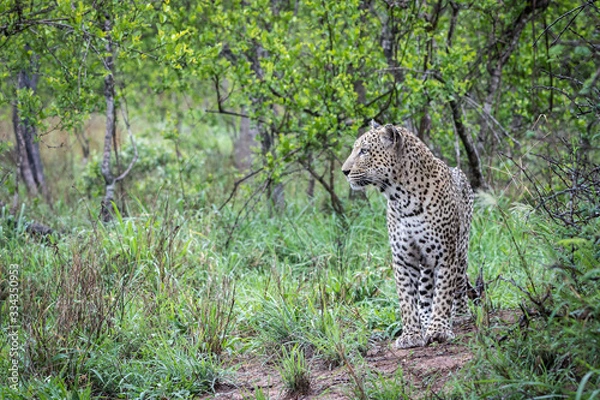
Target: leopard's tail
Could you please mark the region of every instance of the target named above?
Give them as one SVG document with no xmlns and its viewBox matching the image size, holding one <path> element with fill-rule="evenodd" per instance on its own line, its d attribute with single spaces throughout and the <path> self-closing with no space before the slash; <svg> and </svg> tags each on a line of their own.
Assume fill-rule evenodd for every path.
<svg viewBox="0 0 600 400">
<path fill-rule="evenodd" d="M 483 270 L 481 267 L 475 283 L 475 286 L 473 286 L 467 276 L 466 281 L 466 286 L 467 294 L 468 298 L 472 300 L 474 304 L 479 305 L 484 296 L 485 292 L 485 281 L 483 277 Z"/>
</svg>

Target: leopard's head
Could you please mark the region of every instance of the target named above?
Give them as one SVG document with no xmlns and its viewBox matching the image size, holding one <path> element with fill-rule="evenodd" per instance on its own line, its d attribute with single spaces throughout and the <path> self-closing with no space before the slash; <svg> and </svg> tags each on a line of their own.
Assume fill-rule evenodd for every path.
<svg viewBox="0 0 600 400">
<path fill-rule="evenodd" d="M 364 190 L 367 185 L 372 184 L 380 188 L 382 191 L 389 187 L 394 178 L 394 174 L 402 144 L 402 138 L 396 127 L 390 124 L 381 126 L 373 121 L 371 123 L 371 129 L 356 140 L 351 154 L 342 166 L 342 170 L 353 190 Z"/>
</svg>

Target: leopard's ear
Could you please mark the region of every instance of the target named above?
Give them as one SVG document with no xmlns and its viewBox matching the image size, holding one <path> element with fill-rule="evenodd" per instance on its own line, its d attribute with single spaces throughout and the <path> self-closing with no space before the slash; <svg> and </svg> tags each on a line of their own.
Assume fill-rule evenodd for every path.
<svg viewBox="0 0 600 400">
<path fill-rule="evenodd" d="M 383 137 L 385 141 L 391 145 L 397 145 L 401 140 L 401 136 L 397 129 L 394 125 L 390 124 L 386 124 L 383 131 Z"/>
<path fill-rule="evenodd" d="M 395 150 L 397 155 L 401 156 L 402 151 L 403 147 L 403 137 L 395 126 L 391 124 L 386 124 L 384 127 L 383 132 L 381 133 L 384 145 L 387 147 L 393 147 Z"/>
<path fill-rule="evenodd" d="M 375 130 L 381 126 L 381 125 L 377 123 L 373 118 L 370 123 L 371 128 L 374 130 Z"/>
</svg>

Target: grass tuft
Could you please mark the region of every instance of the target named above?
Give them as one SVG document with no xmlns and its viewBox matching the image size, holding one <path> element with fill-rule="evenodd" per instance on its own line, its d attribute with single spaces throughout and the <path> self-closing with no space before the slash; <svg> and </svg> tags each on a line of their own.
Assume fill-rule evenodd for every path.
<svg viewBox="0 0 600 400">
<path fill-rule="evenodd" d="M 311 390 L 311 377 L 310 370 L 304 352 L 300 346 L 297 345 L 288 350 L 284 346 L 282 349 L 282 354 L 279 362 L 278 371 L 280 375 L 286 391 L 287 398 L 298 398 L 310 394 Z"/>
</svg>

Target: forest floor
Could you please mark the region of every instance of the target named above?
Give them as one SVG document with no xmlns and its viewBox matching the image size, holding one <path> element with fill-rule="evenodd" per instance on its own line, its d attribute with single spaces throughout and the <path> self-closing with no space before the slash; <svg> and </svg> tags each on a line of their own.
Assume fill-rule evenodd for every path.
<svg viewBox="0 0 600 400">
<path fill-rule="evenodd" d="M 442 344 L 434 344 L 427 347 L 408 349 L 394 349 L 392 342 L 386 341 L 374 342 L 364 357 L 367 364 L 361 371 L 368 370 L 388 379 L 400 376 L 408 387 L 407 392 L 415 394 L 420 393 L 424 396 L 428 393 L 438 393 L 444 390 L 444 386 L 473 356 L 469 343 L 478 329 L 471 322 L 454 328 L 457 337 L 453 342 Z M 275 366 L 260 358 L 237 360 L 235 377 L 230 383 L 222 385 L 215 393 L 207 396 L 202 399 L 232 399 L 237 400 L 258 398 L 255 393 L 261 391 L 266 399 L 319 399 L 336 400 L 356 398 L 357 380 L 364 381 L 362 374 L 352 365 L 352 372 L 345 363 L 334 368 L 315 361 L 311 366 L 311 392 L 307 395 L 292 397 L 287 394 L 283 383 Z M 496 324 L 505 326 L 515 322 L 515 314 L 512 310 L 495 313 L 491 319 Z"/>
</svg>

